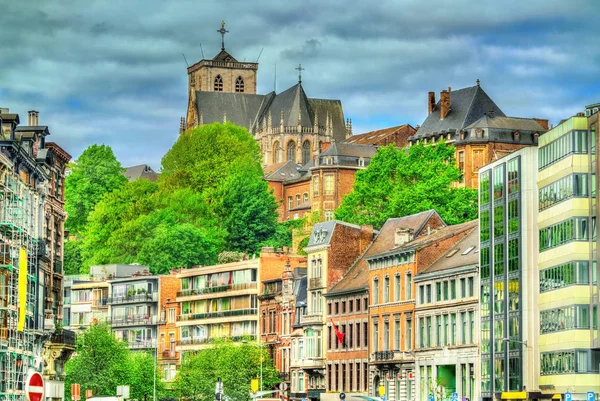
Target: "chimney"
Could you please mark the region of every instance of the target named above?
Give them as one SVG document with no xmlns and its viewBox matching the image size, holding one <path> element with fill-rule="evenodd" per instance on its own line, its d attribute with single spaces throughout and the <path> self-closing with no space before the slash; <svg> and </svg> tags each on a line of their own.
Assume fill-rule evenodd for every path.
<svg viewBox="0 0 600 401">
<path fill-rule="evenodd" d="M 400 246 L 412 240 L 412 230 L 405 228 L 397 228 L 395 234 L 395 240 L 394 242 L 396 247 Z"/>
<path fill-rule="evenodd" d="M 539 124 L 547 131 L 549 128 L 549 120 L 547 119 L 533 118 L 533 120 L 534 120 Z"/>
<path fill-rule="evenodd" d="M 448 114 L 450 110 L 451 103 L 450 98 L 450 92 L 445 90 L 443 90 L 440 94 L 440 120 L 444 120 L 444 119 Z"/>
<path fill-rule="evenodd" d="M 32 126 L 35 125 L 34 122 L 35 111 L 34 110 L 30 110 L 29 112 L 28 110 L 28 126 Z"/>
<path fill-rule="evenodd" d="M 35 119 L 34 126 L 38 126 L 39 124 L 39 113 L 38 111 L 34 111 L 34 117 Z"/>
<path fill-rule="evenodd" d="M 428 95 L 428 115 L 432 113 L 435 107 L 436 103 L 435 96 L 435 92 L 429 92 Z"/>
</svg>

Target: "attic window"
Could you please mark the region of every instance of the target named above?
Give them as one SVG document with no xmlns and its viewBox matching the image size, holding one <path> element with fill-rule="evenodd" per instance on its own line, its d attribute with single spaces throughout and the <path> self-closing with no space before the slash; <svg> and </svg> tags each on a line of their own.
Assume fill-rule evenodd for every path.
<svg viewBox="0 0 600 401">
<path fill-rule="evenodd" d="M 457 253 L 459 249 L 457 248 L 455 248 L 446 255 L 447 258 L 451 257 Z"/>
<path fill-rule="evenodd" d="M 359 167 L 363 167 L 365 166 L 365 162 L 364 157 L 363 159 L 362 157 L 358 159 L 358 165 Z"/>
<path fill-rule="evenodd" d="M 467 248 L 462 254 L 462 255 L 466 255 L 472 251 L 475 247 L 472 246 L 472 247 Z"/>
<path fill-rule="evenodd" d="M 239 93 L 243 93 L 244 91 L 244 81 L 242 77 L 240 76 L 236 79 L 235 88 L 235 92 Z"/>
<path fill-rule="evenodd" d="M 221 76 L 219 75 L 216 76 L 214 83 L 214 91 L 218 92 L 222 92 L 223 90 L 223 81 Z"/>
</svg>

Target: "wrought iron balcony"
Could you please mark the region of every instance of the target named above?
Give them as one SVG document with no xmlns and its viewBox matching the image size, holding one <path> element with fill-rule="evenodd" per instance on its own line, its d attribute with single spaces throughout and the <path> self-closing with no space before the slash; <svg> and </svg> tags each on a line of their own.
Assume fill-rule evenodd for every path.
<svg viewBox="0 0 600 401">
<path fill-rule="evenodd" d="M 108 297 L 108 303 L 111 304 L 133 303 L 140 302 L 153 302 L 158 301 L 158 295 L 157 291 L 152 293 L 142 293 L 133 295 L 126 295 L 114 297 Z"/>
<path fill-rule="evenodd" d="M 133 316 L 125 318 L 112 318 L 110 323 L 114 327 L 119 326 L 142 325 L 152 325 L 156 324 L 157 320 L 158 320 L 156 316 L 144 315 L 140 315 L 136 316 Z"/>
<path fill-rule="evenodd" d="M 405 361 L 409 361 L 414 360 L 414 354 L 411 352 L 397 351 L 393 351 L 390 350 L 386 351 L 380 351 L 372 353 L 369 360 L 373 363 L 379 363 L 394 362 L 398 361 L 400 362 Z"/>
<path fill-rule="evenodd" d="M 257 308 L 251 308 L 249 309 L 241 309 L 222 311 L 214 312 L 198 313 L 194 313 L 182 314 L 176 317 L 178 321 L 186 321 L 202 319 L 209 319 L 227 317 L 235 316 L 252 315 L 257 315 Z"/>
<path fill-rule="evenodd" d="M 50 342 L 53 343 L 69 345 L 73 345 L 73 347 L 76 343 L 76 335 L 74 331 L 63 329 L 59 333 L 55 333 L 51 335 Z"/>
<path fill-rule="evenodd" d="M 211 287 L 199 288 L 195 288 L 183 290 L 177 292 L 177 297 L 184 297 L 189 296 L 209 294 L 213 293 L 229 291 L 234 291 L 250 289 L 257 289 L 257 282 L 252 282 L 250 283 L 245 283 L 225 285 Z"/>
</svg>

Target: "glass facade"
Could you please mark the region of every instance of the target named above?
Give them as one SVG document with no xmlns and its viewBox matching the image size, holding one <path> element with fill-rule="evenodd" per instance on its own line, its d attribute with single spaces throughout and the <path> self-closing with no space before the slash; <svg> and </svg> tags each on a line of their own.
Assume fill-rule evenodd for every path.
<svg viewBox="0 0 600 401">
<path fill-rule="evenodd" d="M 522 272 L 521 247 L 521 156 L 516 156 L 480 173 L 480 268 L 481 288 L 480 305 L 481 327 L 481 383 L 482 397 L 491 398 L 493 392 L 510 391 L 522 391 L 522 338 L 520 329 L 522 317 L 520 285 Z"/>
</svg>

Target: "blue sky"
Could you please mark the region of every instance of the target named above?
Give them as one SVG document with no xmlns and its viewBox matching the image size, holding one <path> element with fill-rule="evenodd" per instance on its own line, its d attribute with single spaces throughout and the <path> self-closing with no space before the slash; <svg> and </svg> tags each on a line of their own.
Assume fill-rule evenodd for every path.
<svg viewBox="0 0 600 401">
<path fill-rule="evenodd" d="M 51 137 L 76 158 L 86 146 L 100 142 L 111 146 L 124 166 L 146 163 L 159 170 L 161 158 L 178 137 L 179 118 L 185 114 L 187 103 L 186 67 L 182 52 L 190 64 L 201 59 L 201 43 L 206 58 L 212 58 L 220 49 L 220 21 L 227 21 L 226 49 L 239 60 L 256 61 L 259 54 L 258 93 L 273 91 L 275 67 L 277 63 L 277 92 L 281 91 L 297 82 L 296 65 L 303 64 L 303 85 L 309 97 L 341 99 L 346 117 L 352 119 L 355 134 L 408 122 L 415 126 L 425 119 L 427 92 L 475 85 L 476 79 L 508 116 L 549 118 L 553 124 L 582 110 L 585 105 L 600 101 L 600 49 L 595 43 L 600 33 L 600 25 L 592 17 L 598 13 L 593 0 L 416 1 L 275 1 L 271 0 L 169 1 L 146 0 L 114 1 L 42 0 L 4 3 L 0 21 L 2 27 L 0 83 L 0 105 L 20 114 L 26 124 L 28 109 L 40 111 L 40 124 L 50 125 Z"/>
</svg>

